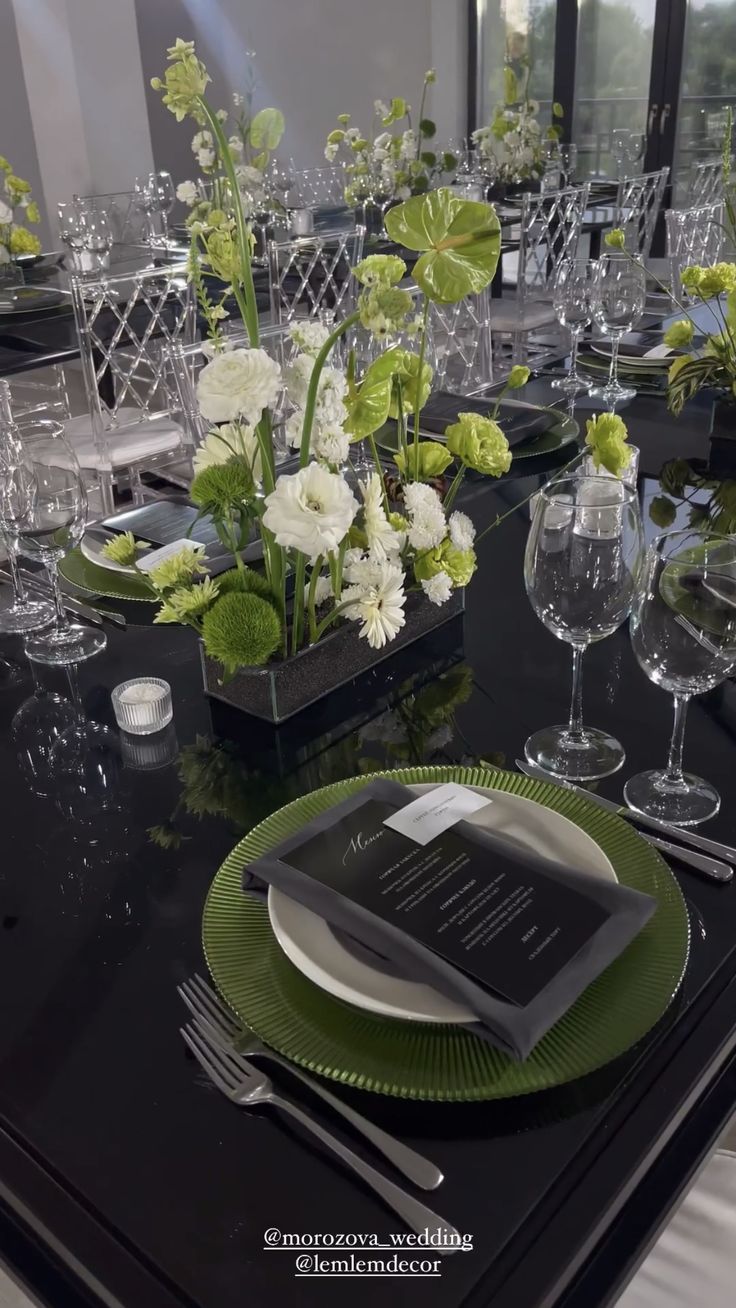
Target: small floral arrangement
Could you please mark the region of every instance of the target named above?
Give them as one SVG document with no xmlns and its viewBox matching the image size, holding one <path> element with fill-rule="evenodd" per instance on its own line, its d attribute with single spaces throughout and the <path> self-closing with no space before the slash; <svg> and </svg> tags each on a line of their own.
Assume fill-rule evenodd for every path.
<svg viewBox="0 0 736 1308">
<path fill-rule="evenodd" d="M 724 535 L 736 535 L 736 480 L 709 478 L 689 461 L 678 458 L 665 463 L 659 478 L 662 493 L 651 500 L 649 507 L 649 517 L 660 530 L 667 530 L 674 525 L 680 507 L 686 508 L 688 526 L 697 530 Z"/>
<path fill-rule="evenodd" d="M 484 289 L 493 277 L 500 251 L 500 227 L 492 206 L 458 198 L 445 188 L 414 196 L 390 211 L 385 222 L 392 241 L 419 254 L 412 275 L 424 299 L 418 324 L 413 294 L 402 285 L 408 269 L 397 255 L 369 255 L 353 271 L 361 287 L 355 311 L 331 329 L 320 323 L 296 323 L 291 330 L 295 356 L 284 370 L 260 346 L 250 261 L 251 238 L 236 177 L 232 146 L 204 94 L 209 78 L 191 43 L 179 41 L 170 51 L 166 76 L 154 82 L 177 119 L 189 115 L 211 133 L 215 159 L 206 165 L 223 180 L 222 208 L 191 223 L 198 248 L 189 265 L 209 325 L 212 357 L 198 375 L 198 409 L 212 427 L 197 455 L 191 498 L 201 514 L 210 516 L 235 562 L 231 572 L 208 578 L 201 552 L 194 545 L 141 574 L 162 602 L 156 621 L 189 623 L 200 634 L 207 652 L 227 674 L 291 655 L 321 639 L 337 623 L 355 623 L 357 635 L 379 650 L 404 626 L 407 597 L 413 592 L 440 606 L 470 581 L 476 568 L 473 522 L 453 505 L 468 467 L 495 478 L 508 471 L 512 454 L 497 421 L 466 412 L 447 428 L 446 445 L 412 436 L 430 392 L 433 372 L 426 361 L 427 324 L 431 302 L 452 303 Z M 390 346 L 358 377 L 352 352 L 345 371 L 334 365 L 334 347 L 358 322 L 379 341 L 414 328 L 417 350 Z M 224 305 L 211 305 L 200 268 L 212 269 L 236 300 L 248 333 L 249 347 L 229 349 L 221 328 Z M 271 416 L 285 398 L 288 436 L 299 453 L 298 471 L 276 476 Z M 373 435 L 392 417 L 399 433 L 395 477 L 384 476 Z M 376 468 L 355 485 L 347 481 L 346 464 L 352 442 L 368 440 Z M 263 574 L 245 566 L 241 552 L 255 533 L 263 543 Z M 117 560 L 138 567 L 134 543 L 113 542 Z M 523 385 L 529 370 L 516 369 L 508 384 Z"/>
<path fill-rule="evenodd" d="M 346 174 L 345 201 L 353 207 L 368 198 L 381 199 L 385 202 L 407 200 L 413 195 L 423 193 L 455 174 L 458 160 L 450 151 L 438 152 L 426 144 L 436 136 L 436 125 L 425 113 L 427 90 L 436 80 L 436 72 L 432 68 L 425 73 L 417 124 L 413 127 L 411 105 L 402 97 L 393 98 L 389 104 L 379 99 L 374 102 L 374 117 L 370 136 L 365 136 L 357 126 L 351 125 L 351 114 L 338 115 L 339 126 L 328 135 L 324 153 L 328 162 L 333 163 L 342 155 Z"/>
<path fill-rule="evenodd" d="M 32 199 L 30 183 L 17 176 L 8 160 L 0 155 L 0 265 L 8 262 L 19 255 L 28 254 L 34 255 L 41 252 L 41 244 L 39 238 L 24 225 L 16 221 L 16 210 L 20 210 L 26 222 L 36 224 L 40 222 L 40 214 L 37 203 Z"/>
<path fill-rule="evenodd" d="M 542 149 L 543 140 L 557 140 L 561 134 L 561 127 L 556 122 L 545 129 L 538 122 L 539 102 L 529 97 L 529 84 L 532 70 L 528 55 L 521 58 L 521 80 L 508 62 L 504 69 L 504 102 L 496 105 L 491 123 L 476 130 L 471 137 L 481 156 L 492 165 L 500 182 L 510 185 L 529 180 L 538 180 L 542 175 L 544 168 Z M 563 115 L 562 106 L 556 102 L 552 106 L 553 118 L 560 119 Z"/>
</svg>

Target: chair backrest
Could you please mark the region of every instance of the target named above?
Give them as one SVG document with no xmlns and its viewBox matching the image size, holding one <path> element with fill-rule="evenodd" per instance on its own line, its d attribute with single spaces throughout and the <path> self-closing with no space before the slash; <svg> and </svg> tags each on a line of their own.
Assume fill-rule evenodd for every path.
<svg viewBox="0 0 736 1308">
<path fill-rule="evenodd" d="M 213 425 L 203 418 L 199 410 L 196 392 L 197 380 L 202 369 L 213 358 L 209 342 L 200 341 L 188 344 L 173 342 L 167 345 L 165 351 L 170 387 L 174 397 L 170 411 L 184 428 L 188 443 L 196 449 L 202 442 Z M 259 347 L 265 350 L 280 366 L 283 374 L 297 351 L 289 333 L 289 324 L 262 327 L 259 334 Z M 245 330 L 227 335 L 228 348 L 250 348 L 250 340 Z M 285 394 L 284 391 L 272 409 L 272 415 L 277 423 L 286 416 Z"/>
<path fill-rule="evenodd" d="M 104 433 L 136 423 L 150 421 L 167 413 L 173 397 L 164 346 L 193 341 L 196 318 L 194 294 L 187 277 L 186 262 L 93 279 L 76 275 L 72 276 L 71 287 L 86 392 L 96 442 L 104 446 Z"/>
<path fill-rule="evenodd" d="M 711 265 L 718 262 L 725 239 L 725 233 L 723 224 L 724 206 L 722 201 L 677 211 L 669 210 L 665 216 L 667 235 L 667 255 L 671 263 L 673 290 L 679 300 L 682 293 L 680 275 L 683 268 L 690 264 Z"/>
<path fill-rule="evenodd" d="M 520 244 L 519 248 L 517 282 L 517 299 L 521 302 L 527 298 L 545 299 L 551 297 L 560 264 L 565 260 L 575 258 L 584 216 L 588 203 L 589 183 L 579 187 L 572 187 L 542 194 L 527 194 L 523 196 L 518 234 Z"/>
<path fill-rule="evenodd" d="M 340 205 L 344 203 L 345 173 L 340 166 L 324 166 L 295 171 L 288 195 L 289 206 L 303 208 L 315 208 Z"/>
<path fill-rule="evenodd" d="M 669 174 L 669 166 L 654 172 L 622 178 L 618 185 L 614 225 L 625 230 L 627 249 L 645 259 L 649 254 L 663 196 Z"/>
<path fill-rule="evenodd" d="M 435 365 L 433 389 L 444 389 L 459 393 L 469 394 L 492 384 L 493 376 L 491 322 L 491 294 L 489 287 L 477 295 L 468 295 L 456 303 L 444 304 L 433 302 L 431 310 L 432 334 Z"/>
<path fill-rule="evenodd" d="M 134 244 L 144 240 L 147 232 L 147 216 L 134 204 L 134 192 L 131 191 L 85 195 L 74 195 L 73 200 L 82 202 L 92 209 L 106 214 L 115 243 Z"/>
<path fill-rule="evenodd" d="M 272 325 L 290 322 L 295 317 L 314 317 L 327 310 L 338 319 L 351 311 L 355 296 L 355 281 L 351 270 L 362 258 L 365 231 L 361 225 L 349 230 L 339 229 L 316 233 L 283 241 L 270 241 L 268 247 L 269 291 Z"/>
<path fill-rule="evenodd" d="M 719 157 L 708 160 L 696 161 L 692 163 L 687 183 L 686 205 L 689 209 L 710 204 L 721 199 L 723 178 L 723 159 Z"/>
</svg>

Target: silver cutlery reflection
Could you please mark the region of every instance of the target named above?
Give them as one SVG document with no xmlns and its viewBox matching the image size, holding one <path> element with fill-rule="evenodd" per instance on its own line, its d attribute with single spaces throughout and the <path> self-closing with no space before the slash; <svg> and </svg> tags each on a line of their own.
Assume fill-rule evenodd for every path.
<svg viewBox="0 0 736 1308">
<path fill-rule="evenodd" d="M 125 630 L 127 624 L 126 620 L 123 615 L 116 611 L 106 609 L 100 610 L 68 594 L 62 590 L 62 597 L 65 609 L 70 613 L 82 618 L 94 625 L 102 625 L 106 620 L 117 626 Z M 29 570 L 21 567 L 20 571 L 24 584 L 36 593 L 47 597 L 51 597 L 51 591 L 40 575 Z"/>
<path fill-rule="evenodd" d="M 398 1170 L 418 1187 L 427 1190 L 435 1189 L 443 1180 L 443 1174 L 435 1165 L 364 1117 L 290 1062 L 267 1047 L 245 1030 L 201 976 L 196 975 L 176 988 L 201 1029 L 226 1051 L 242 1058 L 264 1057 L 286 1069 L 338 1113 L 377 1148 Z"/>
<path fill-rule="evenodd" d="M 253 1107 L 263 1104 L 270 1105 L 292 1117 L 331 1151 L 370 1187 L 418 1235 L 428 1228 L 441 1231 L 443 1240 L 449 1247 L 439 1246 L 445 1253 L 459 1246 L 460 1237 L 452 1226 L 361 1158 L 296 1104 L 275 1091 L 272 1083 L 266 1075 L 238 1055 L 224 1050 L 221 1044 L 210 1037 L 198 1025 L 190 1024 L 181 1029 L 181 1035 L 199 1063 L 217 1088 L 238 1106 Z"/>
<path fill-rule="evenodd" d="M 669 857 L 713 880 L 723 883 L 731 882 L 734 875 L 734 868 L 714 853 L 736 860 L 736 850 L 667 823 L 646 817 L 593 793 L 562 778 L 555 777 L 536 766 L 517 759 L 515 763 L 518 770 L 530 777 L 557 785 L 580 795 L 598 807 L 630 821 L 637 829 L 640 836 Z M 691 847 L 697 843 L 701 849 L 715 851 L 704 854 Z M 650 826 L 655 831 L 661 831 L 666 838 L 650 833 Z M 642 825 L 648 830 L 639 830 Z"/>
</svg>

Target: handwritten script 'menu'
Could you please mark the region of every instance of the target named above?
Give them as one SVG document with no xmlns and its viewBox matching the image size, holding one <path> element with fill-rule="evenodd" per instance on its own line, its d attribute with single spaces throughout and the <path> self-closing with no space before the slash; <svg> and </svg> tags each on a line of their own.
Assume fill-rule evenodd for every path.
<svg viewBox="0 0 736 1308">
<path fill-rule="evenodd" d="M 359 831 L 350 841 L 343 856 L 342 863 L 345 866 L 349 857 L 362 852 L 385 835 L 385 831 L 381 829 L 372 834 L 366 835 Z"/>
</svg>

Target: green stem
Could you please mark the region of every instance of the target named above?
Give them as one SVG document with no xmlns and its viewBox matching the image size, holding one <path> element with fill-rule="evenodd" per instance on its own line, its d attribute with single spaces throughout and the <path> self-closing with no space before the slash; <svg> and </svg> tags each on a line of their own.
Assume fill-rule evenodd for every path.
<svg viewBox="0 0 736 1308">
<path fill-rule="evenodd" d="M 374 433 L 369 433 L 368 440 L 377 473 L 380 481 L 384 511 L 388 517 L 390 511 L 388 496 L 384 480 L 382 467 L 377 447 Z"/>
<path fill-rule="evenodd" d="M 492 420 L 496 422 L 502 399 L 509 388 L 507 383 L 502 388 L 498 395 L 494 409 L 491 415 Z"/>
<path fill-rule="evenodd" d="M 459 469 L 454 478 L 445 497 L 443 504 L 445 511 L 449 510 L 453 503 L 460 488 L 466 469 L 463 463 Z"/>
<path fill-rule="evenodd" d="M 399 446 L 404 456 L 404 466 L 407 477 L 409 472 L 408 463 L 408 443 L 406 429 L 406 421 L 403 404 L 403 392 L 401 384 L 394 379 L 394 393 L 396 397 L 397 407 L 397 429 Z"/>
<path fill-rule="evenodd" d="M 304 418 L 300 448 L 300 467 L 305 467 L 309 460 L 311 433 L 320 377 L 326 361 L 335 344 L 359 319 L 359 313 L 355 312 L 336 326 L 323 345 L 316 357 L 310 378 L 304 412 Z"/>
<path fill-rule="evenodd" d="M 242 308 L 239 299 L 238 304 L 246 326 L 251 346 L 257 348 L 259 341 L 258 313 L 251 261 L 251 245 L 250 232 L 244 217 L 237 179 L 228 143 L 221 123 L 204 98 L 198 95 L 197 100 L 207 121 L 210 130 L 217 144 L 220 161 L 227 177 L 231 193 L 231 201 L 235 219 L 240 263 L 240 274 L 244 292 L 244 302 Z"/>
<path fill-rule="evenodd" d="M 316 634 L 316 640 L 318 641 L 332 622 L 343 612 L 352 605 L 348 601 L 335 607 L 330 614 L 317 625 Z"/>
<path fill-rule="evenodd" d="M 419 117 L 417 135 L 416 161 L 420 161 L 421 150 L 423 135 L 421 125 L 424 119 L 424 110 L 428 85 L 426 79 L 424 80 L 419 112 Z"/>
<path fill-rule="evenodd" d="M 316 632 L 315 597 L 316 587 L 320 574 L 323 562 L 323 557 L 319 555 L 312 567 L 309 584 L 308 605 L 309 633 L 310 644 L 314 644 L 318 638 Z"/>
<path fill-rule="evenodd" d="M 306 563 L 306 556 L 299 551 L 296 560 L 292 621 L 292 636 L 291 649 L 292 655 L 296 654 L 300 646 L 302 637 L 304 609 L 304 594 Z"/>
<path fill-rule="evenodd" d="M 420 438 L 419 434 L 422 386 L 422 376 L 426 347 L 427 328 L 430 302 L 425 293 L 422 322 L 418 369 L 414 401 L 415 474 L 414 480 L 419 481 L 419 444 Z"/>
<path fill-rule="evenodd" d="M 511 515 L 516 513 L 527 504 L 538 492 L 538 488 L 533 491 L 521 501 L 499 516 L 482 531 L 476 536 L 475 543 L 476 545 L 483 537 L 496 528 Z M 579 448 L 572 459 L 555 474 L 556 478 L 560 477 L 570 469 L 579 458 L 582 452 Z"/>
</svg>

